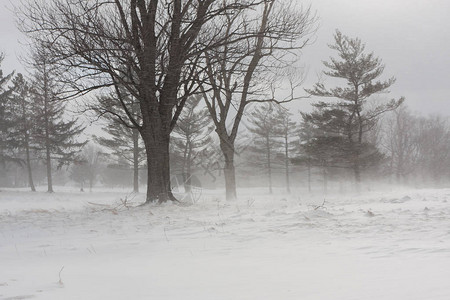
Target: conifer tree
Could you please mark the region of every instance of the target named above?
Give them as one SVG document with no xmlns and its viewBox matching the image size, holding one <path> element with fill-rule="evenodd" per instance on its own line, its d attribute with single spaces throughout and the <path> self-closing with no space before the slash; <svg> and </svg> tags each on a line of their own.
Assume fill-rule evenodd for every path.
<svg viewBox="0 0 450 300">
<path fill-rule="evenodd" d="M 285 174 L 286 186 L 286 191 L 290 194 L 290 162 L 291 158 L 290 156 L 291 152 L 295 147 L 296 140 L 294 141 L 293 137 L 297 131 L 297 126 L 295 122 L 291 120 L 292 114 L 285 108 L 279 105 L 276 110 L 275 119 L 276 124 L 277 136 L 281 139 L 281 143 L 283 150 Z"/>
<path fill-rule="evenodd" d="M 328 140 L 332 148 L 339 147 L 340 153 L 345 155 L 346 160 L 349 161 L 354 172 L 355 181 L 358 187 L 361 179 L 361 168 L 371 161 L 375 162 L 379 158 L 379 154 L 374 146 L 365 142 L 364 136 L 374 125 L 382 113 L 394 109 L 403 102 L 403 98 L 369 109 L 367 105 L 371 95 L 384 92 L 396 81 L 393 77 L 385 81 L 379 81 L 378 77 L 382 75 L 384 67 L 379 58 L 375 57 L 373 53 L 366 54 L 364 45 L 359 38 L 350 38 L 337 30 L 334 36 L 335 43 L 328 46 L 339 54 L 339 58 L 330 58 L 330 62 L 323 62 L 328 70 L 323 73 L 331 77 L 343 80 L 346 83 L 344 87 L 327 88 L 323 83 L 316 83 L 313 89 L 307 90 L 311 95 L 322 97 L 330 97 L 338 100 L 331 102 L 320 102 L 313 105 L 316 109 L 312 114 L 304 114 L 304 119 L 321 129 L 325 134 L 315 146 L 323 144 L 325 148 Z"/>
<path fill-rule="evenodd" d="M 0 172 L 3 176 L 5 173 L 6 163 L 10 161 L 17 161 L 14 157 L 12 153 L 11 134 L 14 129 L 15 125 L 15 119 L 12 100 L 11 96 L 14 90 L 12 85 L 8 85 L 10 82 L 15 72 L 13 72 L 5 76 L 0 68 L 0 167 L 3 170 Z M 0 67 L 4 57 L 3 53 L 0 53 Z"/>
<path fill-rule="evenodd" d="M 269 193 L 273 192 L 272 176 L 274 167 L 274 161 L 278 148 L 279 143 L 276 139 L 280 132 L 278 127 L 279 123 L 275 117 L 274 108 L 273 104 L 268 103 L 255 108 L 250 114 L 249 119 L 250 126 L 247 126 L 248 130 L 253 136 L 253 143 L 250 148 L 253 154 L 251 163 L 262 168 L 267 171 L 268 181 Z"/>
<path fill-rule="evenodd" d="M 145 148 L 139 133 L 138 129 L 133 127 L 132 125 L 122 121 L 118 116 L 120 115 L 118 110 L 111 105 L 109 111 L 111 112 L 106 120 L 107 124 L 102 130 L 109 136 L 95 137 L 96 141 L 101 145 L 111 150 L 113 155 L 117 157 L 119 161 L 125 162 L 127 166 L 132 166 L 133 170 L 133 191 L 138 194 L 139 190 L 139 168 L 146 160 Z M 138 109 L 136 105 L 132 105 L 130 95 L 123 100 L 130 103 L 131 111 L 134 115 L 138 115 Z M 104 103 L 111 100 L 105 96 L 104 98 L 99 100 Z M 110 104 L 114 103 L 112 100 Z"/>
<path fill-rule="evenodd" d="M 57 81 L 58 73 L 56 69 L 51 63 L 42 49 L 37 49 L 33 56 L 33 66 L 35 72 L 33 76 L 33 109 L 36 120 L 33 132 L 36 148 L 40 153 L 46 164 L 48 192 L 53 192 L 52 173 L 52 161 L 57 161 L 57 167 L 59 168 L 66 164 L 76 161 L 76 155 L 86 142 L 80 142 L 76 140 L 77 136 L 84 131 L 84 126 L 77 124 L 76 119 L 67 120 L 64 101 L 58 97 L 65 87 Z"/>
<path fill-rule="evenodd" d="M 184 110 L 180 116 L 176 126 L 173 132 L 173 140 L 174 150 L 178 153 L 181 158 L 181 169 L 186 193 L 190 191 L 193 168 L 196 163 L 201 157 L 199 155 L 204 148 L 211 143 L 211 139 L 210 134 L 213 130 L 212 121 L 206 107 L 200 107 L 199 104 L 202 98 L 199 96 L 194 96 L 189 98 Z"/>
<path fill-rule="evenodd" d="M 21 73 L 20 73 L 13 79 L 14 91 L 12 97 L 15 108 L 15 112 L 16 124 L 13 137 L 14 144 L 25 157 L 24 162 L 27 170 L 28 178 L 28 184 L 32 192 L 36 191 L 33 180 L 31 160 L 33 141 L 33 137 L 31 133 L 32 130 L 36 124 L 35 115 L 32 106 L 31 88 Z"/>
</svg>

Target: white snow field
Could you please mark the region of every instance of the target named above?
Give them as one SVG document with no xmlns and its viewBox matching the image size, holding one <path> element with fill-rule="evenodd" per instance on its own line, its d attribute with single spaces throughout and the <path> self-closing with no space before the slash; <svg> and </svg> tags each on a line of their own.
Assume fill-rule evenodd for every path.
<svg viewBox="0 0 450 300">
<path fill-rule="evenodd" d="M 377 299 L 413 300 L 450 299 L 450 189 L 402 190 L 383 192 L 372 192 L 362 195 L 328 195 L 322 207 L 323 197 L 299 193 L 266 195 L 261 189 L 239 190 L 240 200 L 231 203 L 221 200 L 223 191 L 205 191 L 198 202 L 190 206 L 172 205 L 133 207 L 144 199 L 144 194 L 133 196 L 120 191 L 86 192 L 65 191 L 52 194 L 3 189 L 0 193 L 0 299 L 193 299 L 197 300 L 234 299 L 289 299 L 364 300 Z"/>
</svg>

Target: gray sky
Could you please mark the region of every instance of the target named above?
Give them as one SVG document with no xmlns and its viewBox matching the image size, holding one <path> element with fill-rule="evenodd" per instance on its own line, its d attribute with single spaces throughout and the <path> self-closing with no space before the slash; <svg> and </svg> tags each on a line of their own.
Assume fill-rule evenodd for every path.
<svg viewBox="0 0 450 300">
<path fill-rule="evenodd" d="M 360 37 L 366 44 L 366 49 L 373 52 L 382 59 L 386 66 L 383 78 L 394 76 L 398 79 L 391 89 L 391 93 L 384 96 L 389 98 L 405 96 L 408 104 L 413 110 L 423 113 L 440 113 L 450 116 L 450 23 L 448 15 L 450 11 L 450 0 L 310 0 L 303 3 L 311 3 L 313 10 L 316 10 L 320 18 L 320 24 L 315 43 L 305 48 L 303 52 L 303 61 L 309 68 L 308 77 L 305 83 L 305 87 L 310 87 L 317 79 L 317 74 L 323 70 L 321 60 L 327 60 L 333 53 L 326 45 L 333 42 L 333 34 L 337 27 L 342 33 L 353 37 Z M 10 0 L 0 0 L 0 51 L 5 53 L 6 57 L 1 67 L 5 73 L 14 70 L 23 71 L 15 56 L 21 52 L 18 40 L 22 38 L 15 26 L 13 13 L 7 8 L 11 8 Z"/>
<path fill-rule="evenodd" d="M 337 28 L 344 34 L 353 37 L 359 37 L 366 45 L 366 50 L 374 52 L 376 56 L 381 58 L 386 67 L 383 78 L 396 77 L 397 81 L 390 89 L 391 93 L 381 97 L 398 98 L 405 95 L 408 106 L 413 110 L 423 113 L 440 113 L 450 116 L 450 22 L 448 16 L 450 12 L 450 1 L 444 0 L 311 0 L 312 7 L 317 10 L 321 24 L 317 34 L 317 39 L 314 44 L 304 49 L 303 61 L 311 67 L 305 85 L 311 86 L 317 79 L 317 75 L 324 69 L 321 61 L 326 60 L 331 56 L 336 56 L 326 45 L 333 42 L 333 34 Z"/>
</svg>

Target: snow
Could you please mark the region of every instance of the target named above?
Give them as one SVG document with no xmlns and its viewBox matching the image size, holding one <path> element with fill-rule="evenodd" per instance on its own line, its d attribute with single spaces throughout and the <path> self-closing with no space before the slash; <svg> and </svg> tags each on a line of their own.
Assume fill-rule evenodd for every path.
<svg viewBox="0 0 450 300">
<path fill-rule="evenodd" d="M 280 192 L 269 196 L 260 189 L 239 190 L 240 199 L 234 202 L 227 202 L 222 199 L 223 191 L 204 191 L 199 201 L 190 207 L 171 204 L 134 207 L 144 200 L 144 194 L 133 195 L 116 189 L 81 193 L 70 189 L 52 194 L 3 189 L 0 193 L 0 299 L 196 299 L 395 299 L 450 299 L 450 189 L 402 190 L 367 193 L 363 195 L 340 195 L 316 196 L 300 191 L 287 195 Z"/>
</svg>

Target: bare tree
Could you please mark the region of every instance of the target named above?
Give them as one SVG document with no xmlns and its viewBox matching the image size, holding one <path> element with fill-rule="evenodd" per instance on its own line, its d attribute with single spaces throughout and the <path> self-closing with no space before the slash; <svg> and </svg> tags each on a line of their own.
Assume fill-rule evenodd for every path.
<svg viewBox="0 0 450 300">
<path fill-rule="evenodd" d="M 389 166 L 393 174 L 395 174 L 398 183 L 406 180 L 407 176 L 413 172 L 417 168 L 418 144 L 418 130 L 417 123 L 418 119 L 412 115 L 404 104 L 393 111 L 392 114 L 385 119 L 384 134 L 382 145 L 387 152 L 390 161 Z"/>
<path fill-rule="evenodd" d="M 418 160 L 417 164 L 420 168 L 423 176 L 427 178 L 431 178 L 435 184 L 441 183 L 444 178 L 450 178 L 450 128 L 448 119 L 438 115 L 434 115 L 427 118 L 421 118 L 417 121 L 418 145 Z"/>
<path fill-rule="evenodd" d="M 73 83 L 74 94 L 83 94 L 99 88 L 110 87 L 117 92 L 117 105 L 121 107 L 121 114 L 116 114 L 95 102 L 98 113 L 113 114 L 127 126 L 137 128 L 142 136 L 146 149 L 148 164 L 147 202 L 175 200 L 170 189 L 169 149 L 170 133 L 174 127 L 187 99 L 197 88 L 193 78 L 197 77 L 196 73 L 200 55 L 207 49 L 212 49 L 230 41 L 199 39 L 208 23 L 253 5 L 258 1 L 251 0 L 231 1 L 197 0 L 192 1 L 122 0 L 76 0 L 72 1 L 58 0 L 44 1 L 30 0 L 19 15 L 23 30 L 35 40 L 44 42 L 52 52 L 52 57 L 68 71 L 66 81 Z M 139 102 L 140 119 L 133 115 L 128 105 L 123 99 L 119 86 L 123 88 Z M 223 28 L 214 28 L 217 34 Z"/>
<path fill-rule="evenodd" d="M 220 148 L 223 154 L 225 161 L 224 171 L 226 188 L 226 199 L 231 200 L 236 198 L 236 186 L 234 157 L 236 152 L 235 143 L 246 107 L 253 102 L 264 102 L 268 101 L 279 102 L 288 101 L 294 99 L 292 91 L 297 82 L 290 82 L 291 92 L 284 100 L 275 100 L 274 89 L 278 86 L 274 82 L 281 77 L 280 71 L 293 64 L 296 59 L 294 50 L 298 50 L 307 44 L 308 36 L 314 29 L 315 18 L 309 9 L 298 9 L 294 3 L 286 1 L 265 1 L 255 12 L 249 13 L 242 11 L 227 15 L 223 23 L 216 25 L 224 29 L 221 35 L 212 38 L 227 40 L 232 40 L 237 36 L 241 37 L 241 41 L 231 44 L 227 43 L 214 51 L 205 51 L 204 56 L 206 64 L 206 75 L 202 88 L 207 106 L 213 120 L 220 143 Z"/>
<path fill-rule="evenodd" d="M 91 192 L 94 185 L 97 180 L 101 170 L 101 162 L 105 155 L 102 150 L 97 144 L 89 143 L 85 145 L 82 151 L 78 162 L 72 166 L 71 171 L 70 177 L 74 180 L 80 183 L 80 191 L 84 191 L 84 183 L 87 181 L 89 185 L 89 191 Z"/>
</svg>

